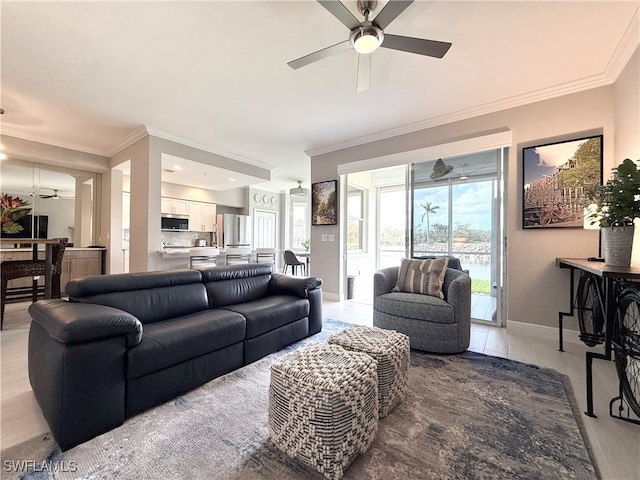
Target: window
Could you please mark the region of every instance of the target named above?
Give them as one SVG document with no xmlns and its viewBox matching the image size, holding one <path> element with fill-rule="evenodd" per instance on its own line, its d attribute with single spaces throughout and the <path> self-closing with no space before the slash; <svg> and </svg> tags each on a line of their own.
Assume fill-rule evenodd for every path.
<svg viewBox="0 0 640 480">
<path fill-rule="evenodd" d="M 305 249 L 304 244 L 309 240 L 308 223 L 308 204 L 305 202 L 292 202 L 292 236 L 291 249 Z"/>
<path fill-rule="evenodd" d="M 364 250 L 365 217 L 365 195 L 364 190 L 350 187 L 347 199 L 347 250 Z"/>
</svg>

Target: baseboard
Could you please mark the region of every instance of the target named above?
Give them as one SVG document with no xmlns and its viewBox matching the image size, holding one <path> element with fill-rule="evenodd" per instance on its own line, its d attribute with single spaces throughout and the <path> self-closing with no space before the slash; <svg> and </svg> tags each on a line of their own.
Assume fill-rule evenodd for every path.
<svg viewBox="0 0 640 480">
<path fill-rule="evenodd" d="M 337 293 L 329 292 L 323 290 L 323 301 L 327 301 L 338 302 L 342 301 L 343 299 L 340 294 Z"/>
<path fill-rule="evenodd" d="M 507 321 L 507 330 L 509 334 L 532 336 L 533 337 L 549 340 L 558 341 L 558 328 L 515 321 Z M 579 338 L 579 331 L 566 329 L 563 329 L 563 342 L 574 343 L 578 344 L 582 343 Z"/>
</svg>

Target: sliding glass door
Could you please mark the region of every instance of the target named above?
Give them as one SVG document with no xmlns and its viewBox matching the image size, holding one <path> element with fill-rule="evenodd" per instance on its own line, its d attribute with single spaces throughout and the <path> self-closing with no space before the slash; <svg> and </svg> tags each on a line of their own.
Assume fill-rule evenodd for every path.
<svg viewBox="0 0 640 480">
<path fill-rule="evenodd" d="M 361 302 L 372 303 L 373 273 L 380 268 L 399 265 L 402 257 L 418 258 L 444 255 L 458 257 L 472 279 L 472 317 L 477 320 L 500 322 L 498 308 L 501 293 L 502 183 L 501 172 L 504 155 L 502 149 L 474 154 L 349 174 L 345 176 L 347 197 L 345 218 L 346 284 L 351 284 L 349 299 Z"/>
<path fill-rule="evenodd" d="M 468 270 L 472 280 L 472 318 L 480 320 L 497 321 L 497 295 L 499 287 L 499 267 L 500 225 L 499 172 L 502 155 L 500 150 L 413 164 L 411 170 L 411 191 L 412 207 L 410 233 L 410 255 L 415 258 L 445 255 L 459 257 L 464 270 Z"/>
</svg>

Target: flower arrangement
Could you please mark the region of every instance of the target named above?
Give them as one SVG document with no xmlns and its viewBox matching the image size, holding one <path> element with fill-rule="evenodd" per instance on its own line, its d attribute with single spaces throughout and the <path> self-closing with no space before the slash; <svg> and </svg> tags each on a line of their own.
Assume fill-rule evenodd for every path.
<svg viewBox="0 0 640 480">
<path fill-rule="evenodd" d="M 15 222 L 21 218 L 27 215 L 31 210 L 29 203 L 23 200 L 19 197 L 14 197 L 4 193 L 0 199 L 0 206 L 2 211 L 1 218 L 2 232 L 8 234 L 13 234 L 21 232 L 24 228 L 19 224 Z"/>
<path fill-rule="evenodd" d="M 310 247 L 310 240 L 306 240 L 301 243 L 304 248 L 308 251 Z"/>
<path fill-rule="evenodd" d="M 613 174 L 606 184 L 594 187 L 589 193 L 596 206 L 589 216 L 593 225 L 599 222 L 601 227 L 617 227 L 633 225 L 634 219 L 640 217 L 640 171 L 636 163 L 630 159 L 626 159 L 613 170 Z"/>
</svg>

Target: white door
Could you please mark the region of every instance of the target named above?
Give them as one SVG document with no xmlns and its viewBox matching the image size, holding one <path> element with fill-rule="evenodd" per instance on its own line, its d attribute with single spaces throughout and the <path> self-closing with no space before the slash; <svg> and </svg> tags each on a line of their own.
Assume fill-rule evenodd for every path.
<svg viewBox="0 0 640 480">
<path fill-rule="evenodd" d="M 277 212 L 254 209 L 254 243 L 253 248 L 276 248 L 277 244 Z"/>
</svg>

